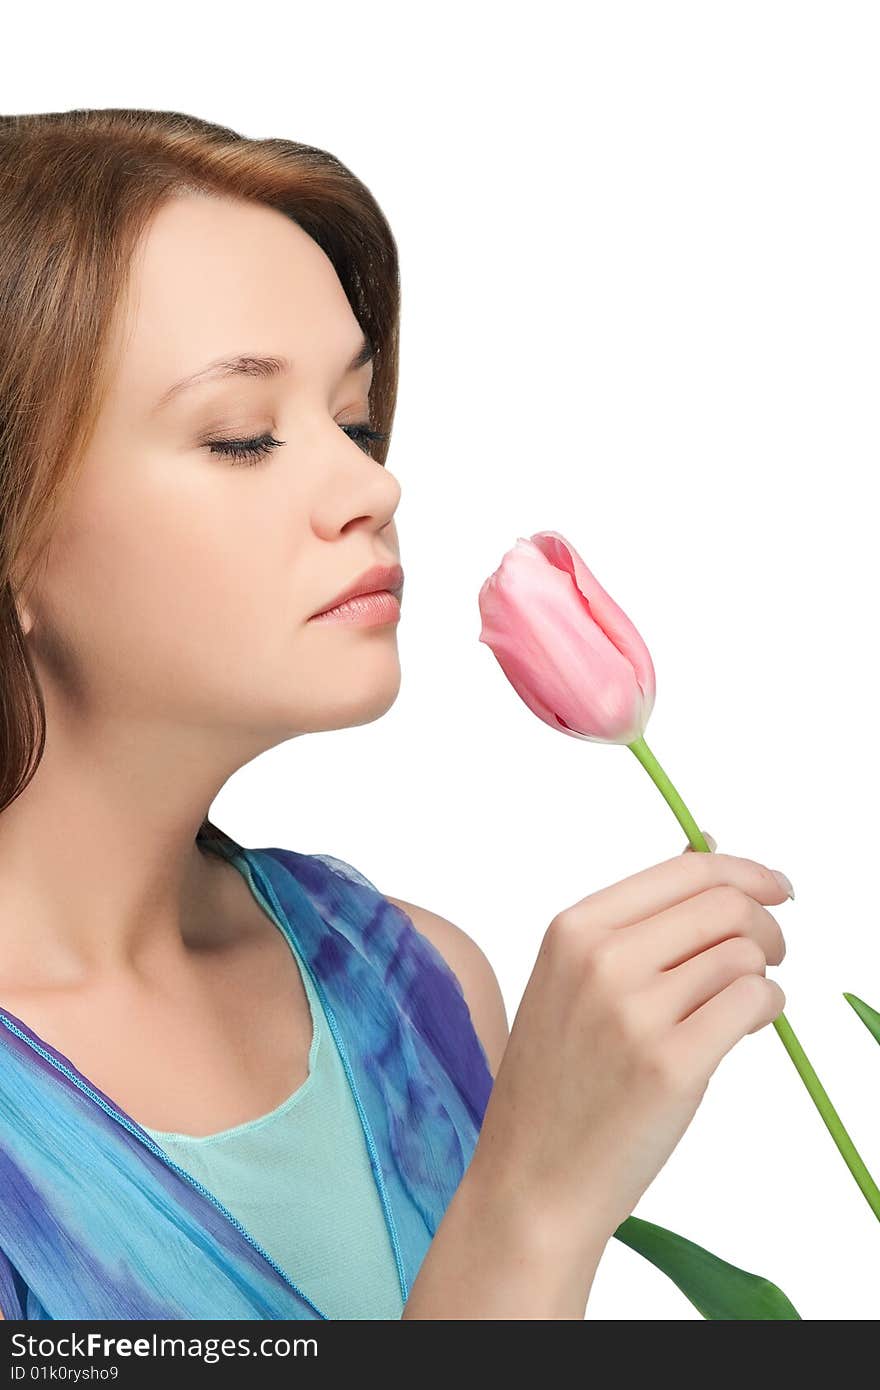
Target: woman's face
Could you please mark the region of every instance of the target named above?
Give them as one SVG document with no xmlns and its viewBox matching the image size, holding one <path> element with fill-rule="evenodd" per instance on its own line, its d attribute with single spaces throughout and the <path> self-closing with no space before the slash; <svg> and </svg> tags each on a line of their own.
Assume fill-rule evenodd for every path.
<svg viewBox="0 0 880 1390">
<path fill-rule="evenodd" d="M 343 426 L 367 425 L 371 364 L 347 370 L 363 336 L 329 258 L 299 226 L 273 208 L 194 195 L 174 199 L 156 214 L 133 266 L 129 301 L 121 309 L 111 363 L 111 385 L 98 426 L 28 602 L 29 636 L 43 686 L 79 719 L 126 719 L 211 733 L 237 731 L 244 745 L 266 746 L 299 733 L 366 723 L 380 716 L 396 698 L 400 678 L 395 625 L 311 624 L 307 620 L 374 563 L 395 563 L 400 555 L 393 517 L 401 494 L 398 482 Z M 166 392 L 213 361 L 242 355 L 288 357 L 292 369 L 276 377 L 237 375 Z M 223 456 L 216 443 L 264 436 L 283 441 L 254 464 Z"/>
</svg>

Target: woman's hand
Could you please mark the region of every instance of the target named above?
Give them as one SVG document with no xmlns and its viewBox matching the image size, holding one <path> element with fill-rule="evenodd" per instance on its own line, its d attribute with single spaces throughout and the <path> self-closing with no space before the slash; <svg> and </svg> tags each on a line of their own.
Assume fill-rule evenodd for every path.
<svg viewBox="0 0 880 1390">
<path fill-rule="evenodd" d="M 561 1251 L 589 1250 L 610 1237 L 635 1206 L 685 1132 L 722 1057 L 741 1039 L 776 1019 L 786 1003 L 781 986 L 766 977 L 766 964 L 779 965 L 786 951 L 781 929 L 767 907 L 782 904 L 790 894 L 773 870 L 756 861 L 714 852 L 682 853 L 590 895 L 556 915 L 546 931 L 491 1092 L 471 1167 L 471 1183 L 506 1197 L 512 1221 L 527 1221 Z"/>
</svg>

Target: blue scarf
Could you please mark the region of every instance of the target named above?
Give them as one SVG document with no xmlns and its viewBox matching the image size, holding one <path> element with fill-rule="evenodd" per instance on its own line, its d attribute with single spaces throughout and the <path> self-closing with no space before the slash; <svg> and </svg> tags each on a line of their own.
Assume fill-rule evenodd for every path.
<svg viewBox="0 0 880 1390">
<path fill-rule="evenodd" d="M 0 1008 L 0 1305 L 7 1319 L 320 1319 L 326 1317 L 218 1199 L 174 1162 L 136 1121 L 23 1021 Z M 493 1080 L 459 983 L 436 948 L 357 870 L 332 856 L 273 849 L 240 849 L 227 857 L 242 871 L 247 866 L 309 971 L 342 1058 L 359 1113 L 405 1301 L 439 1223 L 471 1159 Z"/>
</svg>

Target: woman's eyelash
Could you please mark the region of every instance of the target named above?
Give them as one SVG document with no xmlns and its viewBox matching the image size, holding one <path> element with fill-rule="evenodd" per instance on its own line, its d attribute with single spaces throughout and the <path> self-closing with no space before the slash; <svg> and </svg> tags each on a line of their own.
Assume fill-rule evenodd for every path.
<svg viewBox="0 0 880 1390">
<path fill-rule="evenodd" d="M 268 455 L 270 451 L 284 443 L 270 434 L 248 439 L 236 439 L 208 441 L 205 446 L 210 451 L 229 458 L 235 463 L 255 464 Z"/>
<path fill-rule="evenodd" d="M 285 443 L 271 435 L 263 435 L 252 438 L 207 441 L 205 447 L 221 456 L 230 458 L 234 464 L 242 463 L 252 466 L 268 456 L 273 449 Z M 370 444 L 388 439 L 387 433 L 379 432 L 366 425 L 344 425 L 340 427 L 368 454 Z"/>
<path fill-rule="evenodd" d="M 369 444 L 373 442 L 381 442 L 387 440 L 388 433 L 377 431 L 366 425 L 344 425 L 340 427 L 361 447 L 366 444 L 365 452 L 369 452 Z"/>
</svg>

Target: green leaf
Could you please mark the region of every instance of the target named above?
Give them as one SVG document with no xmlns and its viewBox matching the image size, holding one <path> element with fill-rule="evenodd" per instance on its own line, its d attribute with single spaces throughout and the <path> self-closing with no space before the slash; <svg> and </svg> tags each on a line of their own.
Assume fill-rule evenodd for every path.
<svg viewBox="0 0 880 1390">
<path fill-rule="evenodd" d="M 615 1231 L 615 1237 L 650 1261 L 674 1283 L 707 1320 L 800 1320 L 800 1316 L 783 1292 L 768 1279 L 739 1269 L 682 1236 L 638 1217 L 630 1216 Z"/>
<path fill-rule="evenodd" d="M 844 997 L 871 1033 L 877 1042 L 880 1043 L 880 1014 L 870 1006 L 853 994 L 844 991 Z"/>
</svg>

